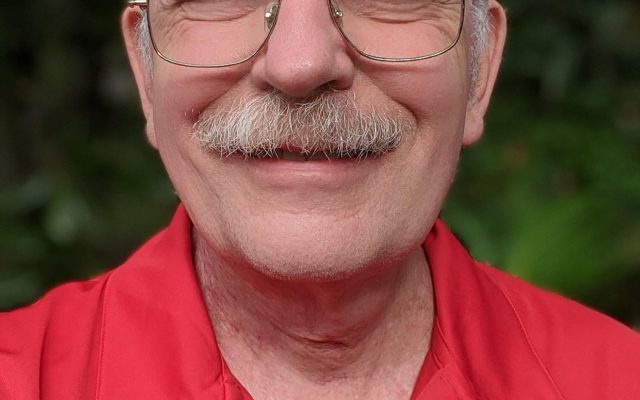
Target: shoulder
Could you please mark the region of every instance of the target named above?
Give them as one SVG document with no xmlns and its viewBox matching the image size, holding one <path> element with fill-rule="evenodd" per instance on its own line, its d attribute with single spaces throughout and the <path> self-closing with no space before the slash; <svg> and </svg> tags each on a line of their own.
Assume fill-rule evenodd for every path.
<svg viewBox="0 0 640 400">
<path fill-rule="evenodd" d="M 494 284 L 510 307 L 529 348 L 539 365 L 566 398 L 591 398 L 596 399 L 640 397 L 640 335 L 617 321 L 566 298 L 530 285 L 506 273 L 478 262 L 479 269 Z"/>
<path fill-rule="evenodd" d="M 64 382 L 73 381 L 91 383 L 87 375 L 95 374 L 98 355 L 94 348 L 94 343 L 99 341 L 104 304 L 105 294 L 112 274 L 106 274 L 98 278 L 83 282 L 68 283 L 54 289 L 41 299 L 30 306 L 5 313 L 0 313 L 0 398 L 23 399 L 39 398 L 38 388 L 50 382 L 59 382 L 62 387 Z"/>
<path fill-rule="evenodd" d="M 106 354 L 107 331 L 113 336 L 115 331 L 121 332 L 125 338 L 129 338 L 141 324 L 145 324 L 152 313 L 154 301 L 160 295 L 160 301 L 176 297 L 175 292 L 168 294 L 166 288 L 174 286 L 178 280 L 175 276 L 180 274 L 172 271 L 189 259 L 189 227 L 186 212 L 180 211 L 174 219 L 176 223 L 155 235 L 141 247 L 122 265 L 103 275 L 91 280 L 64 284 L 52 290 L 31 306 L 0 314 L 0 399 L 20 400 L 42 398 L 86 398 L 88 393 L 96 393 L 102 376 Z"/>
<path fill-rule="evenodd" d="M 0 312 L 0 350 L 16 348 L 27 349 L 27 344 L 43 342 L 39 345 L 46 345 L 48 341 L 61 340 L 68 338 L 77 338 L 88 333 L 97 333 L 92 325 L 99 323 L 111 298 L 108 293 L 112 291 L 111 286 L 120 286 L 136 277 L 136 273 L 140 266 L 150 263 L 157 263 L 159 243 L 166 229 L 151 238 L 120 266 L 98 277 L 84 281 L 66 283 L 51 290 L 40 299 L 31 305 L 8 312 Z M 0 352 L 0 366 L 5 354 L 12 351 Z"/>
<path fill-rule="evenodd" d="M 565 399 L 640 399 L 640 335 L 610 318 L 559 295 L 537 288 L 493 267 L 474 261 L 469 253 L 442 221 L 437 221 L 425 242 L 425 249 L 431 270 L 436 303 L 437 331 L 445 343 L 446 351 L 460 368 L 461 372 L 482 398 Z"/>
<path fill-rule="evenodd" d="M 40 299 L 31 305 L 8 312 L 0 313 L 0 399 L 20 400 L 41 398 L 45 392 L 50 398 L 83 398 L 85 393 L 96 393 L 103 356 L 106 326 L 109 318 L 113 319 L 113 305 L 143 286 L 136 274 L 142 265 L 155 261 L 158 234 L 135 252 L 124 264 L 92 280 L 67 283 L 53 289 Z"/>
</svg>

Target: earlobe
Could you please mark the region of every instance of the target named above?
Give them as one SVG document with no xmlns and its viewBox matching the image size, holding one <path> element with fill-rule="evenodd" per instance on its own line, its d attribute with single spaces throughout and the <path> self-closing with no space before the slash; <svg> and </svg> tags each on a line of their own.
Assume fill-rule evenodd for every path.
<svg viewBox="0 0 640 400">
<path fill-rule="evenodd" d="M 489 28 L 487 32 L 487 42 L 484 50 L 480 53 L 478 63 L 478 75 L 474 87 L 471 88 L 471 94 L 468 100 L 464 134 L 462 141 L 462 145 L 466 147 L 472 145 L 480 139 L 484 130 L 484 119 L 495 83 L 501 62 L 506 35 L 507 26 L 506 15 L 503 7 L 494 0 L 490 0 L 487 7 Z"/>
<path fill-rule="evenodd" d="M 151 66 L 146 63 L 142 52 L 140 48 L 138 33 L 138 26 L 142 18 L 141 12 L 136 8 L 126 8 L 121 17 L 121 27 L 123 34 L 128 57 L 134 76 L 138 90 L 144 115 L 146 120 L 146 135 L 148 140 L 153 147 L 157 148 L 153 119 L 152 86 L 152 75 Z"/>
</svg>

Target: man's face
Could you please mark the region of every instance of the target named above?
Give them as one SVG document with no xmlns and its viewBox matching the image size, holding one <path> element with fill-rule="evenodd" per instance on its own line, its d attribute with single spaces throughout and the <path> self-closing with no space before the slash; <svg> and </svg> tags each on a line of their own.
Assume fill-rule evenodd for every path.
<svg viewBox="0 0 640 400">
<path fill-rule="evenodd" d="M 386 63 L 369 60 L 357 54 L 342 38 L 331 20 L 326 1 L 310 0 L 297 2 L 283 1 L 276 26 L 267 44 L 252 60 L 236 66 L 214 69 L 199 69 L 173 65 L 155 58 L 152 75 L 145 71 L 135 50 L 134 26 L 136 18 L 131 11 L 125 12 L 123 24 L 148 123 L 147 132 L 152 143 L 159 151 L 175 188 L 193 220 L 196 230 L 220 258 L 239 265 L 248 265 L 264 273 L 286 279 L 332 279 L 348 276 L 363 269 L 388 265 L 417 250 L 437 216 L 454 175 L 461 146 L 476 141 L 482 130 L 482 121 L 501 51 L 504 26 L 502 11 L 497 4 L 490 4 L 498 33 L 489 37 L 490 51 L 482 57 L 479 82 L 474 91 L 470 84 L 468 31 L 454 49 L 436 58 L 408 63 Z M 402 126 L 403 140 L 396 148 L 381 155 L 360 159 L 272 159 L 260 159 L 237 156 L 221 157 L 219 153 L 205 149 L 194 137 L 194 124 L 206 116 L 220 116 L 240 102 L 276 92 L 288 104 L 300 103 L 328 91 L 331 98 L 350 99 L 347 103 L 367 115 L 373 113 L 386 116 Z"/>
</svg>

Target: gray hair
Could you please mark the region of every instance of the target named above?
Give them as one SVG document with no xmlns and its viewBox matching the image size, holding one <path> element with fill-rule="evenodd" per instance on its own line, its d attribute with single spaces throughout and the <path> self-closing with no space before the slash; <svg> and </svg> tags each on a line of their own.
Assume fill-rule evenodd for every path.
<svg viewBox="0 0 640 400">
<path fill-rule="evenodd" d="M 397 148 L 415 129 L 415 122 L 406 115 L 392 115 L 357 105 L 353 93 L 329 89 L 303 99 L 291 99 L 274 89 L 270 92 L 236 100 L 232 105 L 209 110 L 202 113 L 193 127 L 193 134 L 203 149 L 224 156 L 239 155 L 246 157 L 279 157 L 282 150 L 291 150 L 309 157 L 321 152 L 321 158 L 351 158 L 360 159 L 384 154 Z"/>
<path fill-rule="evenodd" d="M 472 25 L 470 51 L 471 53 L 469 69 L 471 80 L 471 88 L 474 89 L 479 77 L 479 60 L 482 53 L 486 51 L 488 46 L 488 37 L 492 27 L 490 23 L 488 12 L 488 0 L 472 0 L 471 12 L 472 20 Z"/>
<path fill-rule="evenodd" d="M 149 29 L 148 20 L 148 12 L 145 8 L 141 13 L 141 17 L 138 22 L 136 27 L 137 37 L 137 48 L 142 58 L 143 63 L 147 70 L 151 73 L 153 64 L 153 51 L 152 42 Z"/>
<path fill-rule="evenodd" d="M 479 59 L 481 54 L 486 50 L 488 43 L 488 35 L 491 29 L 488 13 L 488 0 L 471 0 L 471 20 L 472 25 L 470 49 L 471 54 L 470 61 L 469 70 L 471 81 L 471 88 L 475 87 L 478 79 L 479 69 Z M 152 71 L 153 59 L 153 51 L 152 43 L 148 26 L 148 15 L 147 10 L 144 10 L 137 26 L 138 45 L 138 49 L 142 57 L 143 62 L 148 71 Z"/>
</svg>

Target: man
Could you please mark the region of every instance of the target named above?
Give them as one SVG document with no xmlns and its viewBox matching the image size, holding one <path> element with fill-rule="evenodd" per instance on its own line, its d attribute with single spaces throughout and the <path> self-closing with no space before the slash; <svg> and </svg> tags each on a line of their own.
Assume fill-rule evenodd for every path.
<svg viewBox="0 0 640 400">
<path fill-rule="evenodd" d="M 472 259 L 437 217 L 453 177 L 461 147 L 475 143 L 482 134 L 484 116 L 500 63 L 506 28 L 505 12 L 496 1 L 304 0 L 296 1 L 132 0 L 121 23 L 147 122 L 147 138 L 159 152 L 182 203 L 169 227 L 152 239 L 119 268 L 92 281 L 61 286 L 33 306 L 0 316 L 0 399 L 14 399 L 631 399 L 640 398 L 640 338 L 632 330 L 570 301 L 539 290 Z"/>
</svg>

